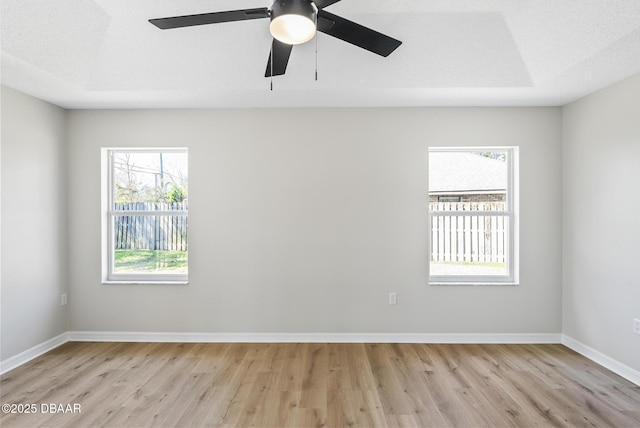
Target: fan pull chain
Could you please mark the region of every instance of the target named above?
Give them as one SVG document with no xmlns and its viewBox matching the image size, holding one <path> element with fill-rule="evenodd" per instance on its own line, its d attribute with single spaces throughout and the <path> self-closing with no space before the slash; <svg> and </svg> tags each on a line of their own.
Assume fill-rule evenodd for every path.
<svg viewBox="0 0 640 428">
<path fill-rule="evenodd" d="M 273 91 L 273 46 L 274 42 L 273 40 L 271 45 L 270 60 L 270 66 L 271 70 L 270 77 L 270 90 Z"/>
<path fill-rule="evenodd" d="M 315 81 L 318 81 L 318 35 L 316 31 L 315 38 Z M 317 26 L 318 22 L 317 12 L 315 15 L 315 26 L 317 30 L 318 24 Z"/>
</svg>

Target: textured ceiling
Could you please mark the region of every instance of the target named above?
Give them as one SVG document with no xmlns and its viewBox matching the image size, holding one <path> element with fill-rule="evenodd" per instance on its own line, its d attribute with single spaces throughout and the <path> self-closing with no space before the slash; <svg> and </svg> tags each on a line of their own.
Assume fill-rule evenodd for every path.
<svg viewBox="0 0 640 428">
<path fill-rule="evenodd" d="M 640 71 L 640 0 L 342 0 L 326 10 L 399 39 L 404 43 L 386 59 L 321 33 L 317 37 L 318 82 L 314 77 L 316 62 L 316 40 L 294 47 L 286 75 L 273 78 L 273 92 L 264 74 L 271 40 L 266 19 L 166 30 L 160 30 L 147 22 L 149 18 L 271 6 L 270 0 L 1 0 L 2 84 L 68 108 L 349 106 L 509 105 L 562 105 Z"/>
</svg>

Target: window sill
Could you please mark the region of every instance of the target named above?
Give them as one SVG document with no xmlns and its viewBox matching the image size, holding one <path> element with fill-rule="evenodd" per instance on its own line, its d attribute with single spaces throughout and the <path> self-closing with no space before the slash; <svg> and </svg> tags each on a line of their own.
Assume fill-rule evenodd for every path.
<svg viewBox="0 0 640 428">
<path fill-rule="evenodd" d="M 465 282 L 453 282 L 437 281 L 432 282 L 428 282 L 428 286 L 446 286 L 450 285 L 457 286 L 516 286 L 520 285 L 519 282 L 471 282 L 473 281 Z"/>
<path fill-rule="evenodd" d="M 180 281 L 158 280 L 151 280 L 147 281 L 143 280 L 118 280 L 114 281 L 110 280 L 103 280 L 102 283 L 104 285 L 188 285 L 190 281 Z"/>
</svg>

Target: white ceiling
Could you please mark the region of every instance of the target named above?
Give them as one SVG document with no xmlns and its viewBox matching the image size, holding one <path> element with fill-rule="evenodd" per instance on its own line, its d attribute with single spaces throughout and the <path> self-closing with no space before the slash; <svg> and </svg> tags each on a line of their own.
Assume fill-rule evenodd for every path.
<svg viewBox="0 0 640 428">
<path fill-rule="evenodd" d="M 517 105 L 563 105 L 640 71 L 640 0 L 342 0 L 326 10 L 404 41 L 387 59 L 320 33 L 317 37 L 318 82 L 314 80 L 316 41 L 294 47 L 285 76 L 273 78 L 273 91 L 264 75 L 271 40 L 266 19 L 166 30 L 159 30 L 147 21 L 151 18 L 270 6 L 271 0 L 1 0 L 2 84 L 67 108 L 264 107 L 348 106 Z"/>
</svg>

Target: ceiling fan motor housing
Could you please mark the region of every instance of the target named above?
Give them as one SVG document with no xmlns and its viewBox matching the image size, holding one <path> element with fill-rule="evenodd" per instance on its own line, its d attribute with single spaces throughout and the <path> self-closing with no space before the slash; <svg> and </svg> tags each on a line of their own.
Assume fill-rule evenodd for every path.
<svg viewBox="0 0 640 428">
<path fill-rule="evenodd" d="M 304 43 L 310 40 L 315 36 L 316 30 L 316 26 L 317 8 L 311 0 L 277 0 L 272 4 L 271 14 L 270 33 L 279 41 L 286 44 L 292 45 Z"/>
</svg>

